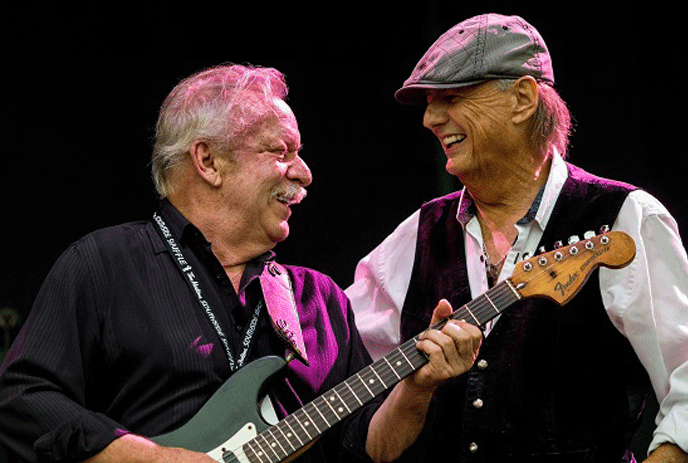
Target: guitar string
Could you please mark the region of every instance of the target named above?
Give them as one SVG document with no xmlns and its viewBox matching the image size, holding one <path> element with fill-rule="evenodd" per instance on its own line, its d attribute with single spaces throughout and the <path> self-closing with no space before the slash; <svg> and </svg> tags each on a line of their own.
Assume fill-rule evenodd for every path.
<svg viewBox="0 0 688 463">
<path fill-rule="evenodd" d="M 358 402 L 365 403 L 383 392 L 396 382 L 400 381 L 399 376 L 402 378 L 419 368 L 422 364 L 418 366 L 409 361 L 409 357 L 417 357 L 420 351 L 415 347 L 419 334 L 404 343 L 385 356 L 387 365 L 387 372 L 381 372 L 385 377 L 379 376 L 380 372 L 375 372 L 375 376 L 379 379 L 379 382 L 384 388 L 378 392 L 373 392 L 369 388 L 378 383 L 377 381 L 370 383 L 370 386 L 365 385 L 360 375 L 363 374 L 368 374 L 372 367 L 376 365 L 381 368 L 384 364 L 377 361 L 366 367 L 356 374 L 359 378 L 360 385 L 356 382 L 349 384 L 350 392 L 342 387 L 342 391 L 337 391 L 337 395 L 340 396 L 340 401 L 346 404 L 348 410 L 342 412 L 342 416 L 346 417 L 351 413 L 359 408 L 361 405 L 356 405 L 351 402 L 346 403 L 347 397 L 355 396 Z M 520 299 L 504 281 L 479 296 L 474 300 L 457 309 L 449 318 L 459 319 L 453 315 L 460 311 L 464 310 L 466 315 L 476 320 L 471 320 L 466 317 L 462 317 L 469 323 L 479 326 L 479 323 L 471 323 L 477 321 L 479 317 L 495 311 L 495 306 L 500 307 L 507 301 L 507 305 L 503 307 L 503 310 Z M 270 429 L 277 428 L 281 423 L 286 421 L 289 417 L 294 417 L 301 426 L 304 426 L 296 416 L 301 410 L 308 416 L 304 409 L 310 405 L 322 414 L 315 404 L 315 401 L 328 394 L 327 393 L 305 405 L 276 424 L 267 428 L 267 429 L 229 453 L 225 452 L 222 459 L 226 462 L 238 461 L 234 455 L 236 451 L 253 441 L 257 441 L 260 438 L 266 441 L 265 434 L 269 431 L 275 441 L 278 439 Z M 547 264 L 534 266 L 533 269 L 537 271 L 531 275 L 528 281 L 532 281 L 546 272 L 553 263 L 553 261 L 548 259 Z M 561 265 L 564 260 L 571 258 L 582 258 L 581 253 L 573 255 L 567 252 L 568 247 L 560 249 L 563 254 L 563 259 L 553 264 L 556 265 Z M 399 366 L 405 365 L 403 359 L 410 368 L 409 372 L 401 372 L 393 369 L 392 364 Z M 323 423 L 320 424 L 327 430 L 332 426 L 323 414 Z M 346 380 L 333 388 L 331 392 L 349 382 L 353 377 Z M 502 312 L 497 309 L 497 313 L 490 316 L 484 323 L 497 316 Z M 343 419 L 333 412 L 333 417 L 336 423 Z M 372 392 L 372 396 L 365 400 L 361 400 L 364 392 L 369 396 Z M 588 273 L 590 273 L 599 266 L 591 266 Z M 307 443 L 314 439 L 306 432 L 309 438 Z M 226 460 L 225 455 L 232 457 L 232 460 Z M 583 246 L 583 251 L 591 251 Z M 302 447 L 305 445 L 297 435 L 300 441 Z M 264 450 L 262 455 L 269 455 Z M 297 434 L 297 430 L 293 430 L 293 434 Z M 353 405 L 353 409 L 350 409 L 349 404 Z M 286 436 L 280 429 L 280 434 Z M 285 458 L 290 455 L 285 453 Z M 391 358 L 396 355 L 399 358 Z M 508 302 L 511 298 L 514 301 Z M 313 426 L 317 426 L 314 421 Z M 275 453 L 278 459 L 280 457 Z M 583 282 L 585 279 L 581 279 Z M 377 391 L 377 387 L 374 389 Z M 494 291 L 490 294 L 493 289 Z M 530 259 L 534 261 L 535 259 Z M 280 446 L 281 444 L 277 442 Z"/>
<path fill-rule="evenodd" d="M 355 395 L 358 402 L 367 402 L 400 380 L 399 375 L 388 361 L 384 372 L 380 367 L 385 366 L 385 361 L 374 363 L 357 373 L 358 381 L 350 381 L 353 377 L 346 381 L 352 382 L 350 392 L 343 388 L 340 394 L 344 403 L 353 403 L 349 400 Z M 271 454 L 264 449 L 265 447 L 274 454 L 277 459 L 282 458 L 276 452 L 276 448 L 271 445 L 265 435 L 270 434 L 277 445 L 282 446 L 273 428 L 277 427 L 279 422 L 251 440 L 260 447 L 259 452 L 252 446 L 248 447 L 261 462 L 265 456 L 272 462 Z M 322 415 L 323 421 L 320 425 L 328 430 L 332 425 L 325 415 L 326 413 L 336 423 L 351 412 L 341 412 L 341 416 L 333 412 L 321 412 L 314 400 L 291 415 L 301 426 L 305 422 L 311 422 L 317 427 L 317 421 L 309 416 L 305 408 L 309 405 Z M 454 318 L 466 318 L 471 313 L 481 318 L 486 314 L 491 314 L 494 310 L 493 305 L 487 300 L 476 299 L 470 308 L 470 303 L 456 310 L 452 316 Z M 403 354 L 406 358 L 423 357 L 418 355 L 418 351 L 415 347 L 416 337 L 412 339 L 392 352 L 385 357 L 392 355 L 400 358 L 398 359 L 390 358 L 396 365 Z M 515 299 L 516 297 L 506 285 L 493 287 L 491 300 L 497 305 L 504 306 L 504 299 Z M 403 372 L 403 376 L 413 372 L 419 366 L 400 363 L 411 368 Z M 306 416 L 306 420 L 295 415 L 302 410 Z M 327 401 L 323 397 L 329 394 L 325 394 L 315 400 L 321 399 L 321 405 Z M 379 373 L 374 369 L 375 365 L 379 368 Z M 373 380 L 367 386 L 365 381 Z M 285 450 L 284 457 L 289 455 Z M 376 391 L 370 391 L 371 386 Z M 280 434 L 284 434 L 279 428 Z M 308 438 L 312 440 L 310 434 Z M 354 410 L 359 407 L 355 406 Z"/>
<path fill-rule="evenodd" d="M 359 381 L 355 381 L 350 386 L 353 388 L 350 394 L 343 390 L 344 396 L 354 395 L 360 403 L 362 397 L 367 397 L 362 401 L 367 402 L 388 388 L 397 381 L 399 381 L 399 376 L 389 364 L 386 372 L 380 370 L 379 374 L 372 368 L 373 366 L 382 367 L 385 362 L 376 363 L 372 364 L 357 374 Z M 473 304 L 467 304 L 453 313 L 452 318 L 466 318 L 470 313 L 481 318 L 488 313 L 490 317 L 495 316 L 493 303 L 504 308 L 519 299 L 506 284 L 500 286 L 494 287 L 490 299 L 489 296 L 484 300 L 476 299 Z M 415 348 L 416 338 L 412 338 L 407 344 L 401 346 L 390 354 L 396 355 L 403 354 L 408 357 L 418 356 L 418 350 Z M 372 372 L 379 379 L 382 389 L 376 387 L 374 392 L 370 391 L 370 387 L 374 387 L 375 382 L 371 374 Z M 418 367 L 412 364 L 407 366 L 413 367 L 407 372 L 403 372 L 404 377 Z M 367 386 L 364 381 L 368 379 L 369 376 L 374 382 Z M 324 415 L 323 418 L 328 429 L 331 425 Z M 331 418 L 336 422 L 342 417 L 333 415 Z M 312 405 L 317 411 L 317 407 L 313 402 L 306 405 Z M 506 299 L 509 304 L 504 304 Z M 289 455 L 285 451 L 285 457 Z M 262 435 L 263 440 L 265 441 L 264 435 Z M 345 403 L 348 399 L 344 398 Z M 264 450 L 262 455 L 265 456 Z M 276 458 L 280 458 L 278 454 Z M 384 377 L 380 376 L 381 373 Z"/>
<path fill-rule="evenodd" d="M 355 395 L 358 402 L 363 396 L 365 402 L 373 398 L 400 380 L 400 376 L 388 361 L 382 361 L 376 364 L 372 364 L 367 368 L 358 373 L 358 381 L 353 381 L 351 395 L 342 389 L 344 397 L 342 401 L 346 404 L 347 396 Z M 251 446 L 249 446 L 259 459 L 265 456 L 271 459 L 271 451 L 278 459 L 282 457 L 277 452 L 275 445 L 279 445 L 285 457 L 289 455 L 282 445 L 279 434 L 285 439 L 285 443 L 293 447 L 282 431 L 277 426 L 269 428 L 254 439 L 260 449 L 259 453 Z M 306 417 L 306 422 L 312 422 L 317 430 L 319 419 L 311 417 L 305 407 L 311 405 L 311 413 L 314 409 L 323 418 L 319 426 L 327 429 L 349 414 L 341 410 L 338 415 L 324 397 L 326 394 L 316 399 L 320 401 L 319 405 L 314 401 L 302 408 Z M 486 301 L 477 300 L 469 309 L 468 304 L 455 312 L 452 318 L 459 318 L 471 313 L 476 314 L 482 318 L 482 313 L 495 310 L 487 298 Z M 512 300 L 515 295 L 507 293 L 508 287 L 495 287 L 491 300 L 496 304 L 501 306 L 505 305 L 503 299 L 508 295 Z M 413 371 L 415 367 L 403 372 L 404 376 Z M 413 355 L 411 350 L 407 350 L 406 357 Z M 415 341 L 412 345 L 406 346 L 415 348 Z M 391 352 L 397 356 L 400 352 Z M 365 381 L 372 381 L 367 386 Z M 322 430 L 318 429 L 319 434 L 322 434 Z M 372 386 L 376 391 L 370 391 Z M 293 417 L 299 421 L 298 416 Z M 268 433 L 272 438 L 267 438 Z M 266 447 L 270 452 L 265 451 Z M 275 430 L 279 431 L 278 435 Z"/>
</svg>

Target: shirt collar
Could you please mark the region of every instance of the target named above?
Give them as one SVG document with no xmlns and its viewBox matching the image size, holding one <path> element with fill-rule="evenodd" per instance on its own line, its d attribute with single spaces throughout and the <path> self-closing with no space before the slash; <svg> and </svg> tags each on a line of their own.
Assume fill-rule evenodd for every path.
<svg viewBox="0 0 688 463">
<path fill-rule="evenodd" d="M 189 246 L 199 246 L 206 249 L 210 252 L 210 243 L 199 229 L 192 223 L 166 198 L 160 200 L 159 210 L 172 234 L 182 245 Z M 276 256 L 274 251 L 270 250 L 253 259 L 247 263 L 240 285 L 243 288 L 261 274 L 266 264 L 271 261 L 274 261 Z M 160 251 L 167 249 L 162 242 Z"/>
<path fill-rule="evenodd" d="M 528 211 L 517 223 L 519 225 L 527 225 L 535 221 L 541 229 L 544 229 L 548 221 L 560 192 L 568 176 L 568 170 L 565 162 L 556 149 L 554 149 L 551 166 L 547 181 L 540 190 L 531 205 Z M 457 214 L 457 219 L 464 228 L 476 215 L 476 205 L 464 186 L 460 196 Z"/>
</svg>

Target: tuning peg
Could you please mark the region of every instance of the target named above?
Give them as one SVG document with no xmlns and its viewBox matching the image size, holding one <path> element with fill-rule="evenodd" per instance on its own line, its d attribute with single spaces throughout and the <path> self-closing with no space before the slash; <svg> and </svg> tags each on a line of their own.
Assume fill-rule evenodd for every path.
<svg viewBox="0 0 688 463">
<path fill-rule="evenodd" d="M 538 254 L 542 254 L 546 253 L 546 251 L 545 246 L 540 246 L 538 250 Z"/>
<path fill-rule="evenodd" d="M 585 240 L 588 240 L 594 237 L 595 236 L 595 232 L 593 231 L 586 231 L 583 236 Z"/>
<path fill-rule="evenodd" d="M 600 229 L 600 234 L 604 234 L 609 232 L 610 230 L 610 229 L 609 225 L 603 225 Z"/>
<path fill-rule="evenodd" d="M 560 240 L 559 240 L 554 243 L 554 249 L 558 249 L 562 247 L 563 247 L 563 242 Z"/>
<path fill-rule="evenodd" d="M 580 239 L 578 235 L 573 235 L 567 239 L 569 240 L 567 241 L 569 245 L 577 243 Z"/>
</svg>

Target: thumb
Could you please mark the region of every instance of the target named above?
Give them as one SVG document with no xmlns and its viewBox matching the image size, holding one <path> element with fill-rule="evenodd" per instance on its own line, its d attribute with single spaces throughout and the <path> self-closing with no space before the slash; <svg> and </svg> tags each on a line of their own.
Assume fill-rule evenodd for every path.
<svg viewBox="0 0 688 463">
<path fill-rule="evenodd" d="M 441 299 L 435 309 L 434 309 L 430 326 L 432 326 L 448 317 L 452 314 L 453 310 L 451 304 L 445 299 Z"/>
</svg>

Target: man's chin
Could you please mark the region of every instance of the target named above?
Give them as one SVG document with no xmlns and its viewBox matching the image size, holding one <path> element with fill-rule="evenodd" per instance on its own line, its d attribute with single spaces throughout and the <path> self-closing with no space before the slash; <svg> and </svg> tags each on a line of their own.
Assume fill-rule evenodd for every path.
<svg viewBox="0 0 688 463">
<path fill-rule="evenodd" d="M 288 223 L 284 221 L 272 232 L 270 238 L 275 244 L 284 241 L 288 236 L 290 231 Z"/>
</svg>

